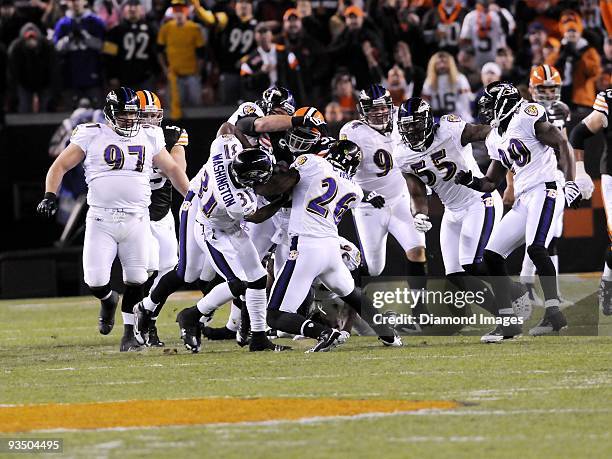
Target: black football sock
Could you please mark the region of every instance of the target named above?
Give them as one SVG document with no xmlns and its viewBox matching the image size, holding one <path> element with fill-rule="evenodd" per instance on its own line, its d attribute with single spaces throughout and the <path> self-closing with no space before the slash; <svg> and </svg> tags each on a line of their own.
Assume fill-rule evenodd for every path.
<svg viewBox="0 0 612 459">
<path fill-rule="evenodd" d="M 379 313 L 378 311 L 373 305 L 372 301 L 365 295 L 364 295 L 359 287 L 356 287 L 349 295 L 341 298 L 342 300 L 360 315 L 377 334 L 378 336 L 385 337 L 393 337 L 394 334 L 392 329 L 388 326 L 383 324 L 374 324 L 374 315 Z"/>
<path fill-rule="evenodd" d="M 172 270 L 162 276 L 157 285 L 150 293 L 151 301 L 156 305 L 156 313 L 154 313 L 155 318 L 158 315 L 157 308 L 161 309 L 169 296 L 180 288 L 184 283 L 183 279 L 179 277 L 176 270 Z"/>
<path fill-rule="evenodd" d="M 407 267 L 408 282 L 411 289 L 418 290 L 426 290 L 427 286 L 426 267 L 426 262 L 416 262 L 408 260 Z M 423 302 L 419 299 L 412 309 L 411 313 L 413 317 L 418 317 L 422 314 L 426 315 L 430 313 Z"/>
<path fill-rule="evenodd" d="M 329 330 L 329 328 L 307 319 L 299 314 L 286 312 L 277 310 L 268 310 L 267 317 L 267 323 L 271 328 L 295 335 L 302 335 L 311 338 L 318 339 L 322 333 Z"/>
<path fill-rule="evenodd" d="M 201 291 L 203 296 L 205 296 L 216 286 L 220 284 L 226 280 L 223 277 L 217 274 L 216 274 L 214 278 L 209 281 L 198 279 L 198 287 Z"/>
<path fill-rule="evenodd" d="M 546 248 L 542 246 L 538 246 L 530 245 L 527 249 L 528 256 L 530 257 L 536 267 L 544 295 L 545 301 L 558 299 L 556 276 L 556 270 L 548 252 Z"/>
<path fill-rule="evenodd" d="M 489 250 L 485 250 L 484 255 L 486 269 L 490 276 L 491 283 L 496 301 L 496 315 L 505 315 L 512 314 L 512 300 L 511 295 L 512 285 L 512 281 L 508 274 L 505 259 L 499 254 Z"/>
<path fill-rule="evenodd" d="M 125 291 L 123 295 L 122 301 L 121 308 L 122 313 L 131 314 L 133 313 L 133 308 L 137 303 L 143 299 L 144 290 L 143 285 L 126 285 Z"/>
</svg>

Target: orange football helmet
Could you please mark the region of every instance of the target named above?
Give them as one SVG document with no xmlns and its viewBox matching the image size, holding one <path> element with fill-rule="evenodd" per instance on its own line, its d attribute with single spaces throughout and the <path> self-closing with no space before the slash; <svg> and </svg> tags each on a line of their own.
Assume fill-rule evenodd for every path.
<svg viewBox="0 0 612 459">
<path fill-rule="evenodd" d="M 529 88 L 534 101 L 542 104 L 546 106 L 560 100 L 562 80 L 560 74 L 556 68 L 549 65 L 545 64 L 533 67 L 530 75 Z"/>
<path fill-rule="evenodd" d="M 139 107 L 141 122 L 145 124 L 160 126 L 163 119 L 163 111 L 160 100 L 154 92 L 147 90 L 138 90 L 137 94 L 139 102 Z"/>
<path fill-rule="evenodd" d="M 298 127 L 294 127 L 288 130 L 286 135 L 285 140 L 290 151 L 294 154 L 298 154 L 307 153 L 313 145 L 317 143 L 321 137 L 321 131 L 315 127 L 300 126 Z M 315 124 L 319 121 L 321 125 L 325 125 L 325 119 L 322 113 L 314 107 L 302 107 L 297 110 L 293 116 L 309 117 Z"/>
</svg>

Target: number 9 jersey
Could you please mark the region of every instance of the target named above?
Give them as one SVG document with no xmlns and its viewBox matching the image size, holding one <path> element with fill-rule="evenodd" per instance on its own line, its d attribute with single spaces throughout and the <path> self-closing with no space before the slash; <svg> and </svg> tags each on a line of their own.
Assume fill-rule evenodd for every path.
<svg viewBox="0 0 612 459">
<path fill-rule="evenodd" d="M 549 121 L 544 106 L 531 102 L 523 102 L 519 107 L 517 113 L 512 117 L 504 134 L 500 136 L 496 129 L 492 130 L 487 137 L 486 144 L 489 155 L 492 159 L 501 161 L 504 166 L 514 173 L 514 187 L 515 199 L 523 193 L 543 183 L 556 181 L 557 161 L 554 150 L 537 139 L 535 132 L 535 123 L 541 121 Z"/>
<path fill-rule="evenodd" d="M 385 197 L 386 202 L 390 205 L 401 198 L 407 193 L 406 183 L 399 169 L 394 163 L 392 154 L 396 137 L 391 135 L 384 135 L 359 120 L 355 120 L 344 125 L 340 131 L 340 139 L 346 139 L 358 144 L 364 154 L 354 179 L 364 190 L 375 191 Z M 359 207 L 371 207 L 371 205 L 362 202 Z M 396 122 L 392 122 L 395 130 Z"/>
<path fill-rule="evenodd" d="M 324 158 L 314 155 L 300 155 L 291 166 L 299 172 L 300 179 L 293 189 L 291 215 L 289 225 L 289 234 L 316 237 L 338 237 L 337 225 L 347 210 L 356 206 L 363 197 L 363 191 L 345 173 L 335 168 Z"/>
<path fill-rule="evenodd" d="M 97 207 L 111 209 L 122 209 L 127 212 L 136 212 L 147 211 L 150 204 L 151 189 L 149 181 L 152 171 L 152 162 L 154 157 L 165 148 L 165 140 L 161 127 L 142 125 L 137 134 L 131 137 L 121 136 L 105 124 L 91 123 L 77 126 L 73 132 L 70 141 L 80 147 L 85 153 L 85 158 L 83 163 L 88 190 L 87 201 L 90 207 Z"/>
</svg>

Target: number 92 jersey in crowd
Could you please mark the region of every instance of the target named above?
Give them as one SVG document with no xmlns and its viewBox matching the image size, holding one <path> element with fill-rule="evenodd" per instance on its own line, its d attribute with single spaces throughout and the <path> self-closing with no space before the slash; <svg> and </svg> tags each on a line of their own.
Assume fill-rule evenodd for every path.
<svg viewBox="0 0 612 459">
<path fill-rule="evenodd" d="M 340 139 L 347 139 L 357 144 L 363 152 L 363 158 L 353 180 L 365 190 L 375 191 L 385 197 L 386 205 L 391 205 L 407 193 L 406 183 L 399 169 L 394 162 L 392 152 L 399 136 L 382 134 L 361 121 L 353 120 L 344 125 L 340 131 Z M 357 207 L 372 207 L 368 203 L 361 202 Z M 393 121 L 394 131 L 397 130 L 395 118 Z"/>
<path fill-rule="evenodd" d="M 87 201 L 90 207 L 98 207 L 112 209 L 122 209 L 128 212 L 139 212 L 147 209 L 150 203 L 151 189 L 149 182 L 152 171 L 152 158 L 165 148 L 164 136 L 161 127 L 142 125 L 133 137 L 121 136 L 105 124 L 92 123 L 77 126 L 74 131 L 70 140 L 85 152 L 84 166 L 86 182 L 88 186 Z"/>
<path fill-rule="evenodd" d="M 199 223 L 217 229 L 228 231 L 234 231 L 239 229 L 244 216 L 251 214 L 257 210 L 257 200 L 253 190 L 246 188 L 238 188 L 231 178 L 230 166 L 235 155 L 242 150 L 242 145 L 234 135 L 221 135 L 215 139 L 211 145 L 209 159 L 203 168 L 198 196 L 200 200 L 200 205 L 196 218 Z"/>
<path fill-rule="evenodd" d="M 153 172 L 150 178 L 150 186 L 152 191 L 151 198 L 151 203 L 149 207 L 150 217 L 151 221 L 158 221 L 168 214 L 171 208 L 172 200 L 172 184 L 157 168 L 153 167 Z M 170 152 L 174 146 L 181 146 L 186 147 L 188 144 L 188 135 L 185 129 L 175 126 L 163 126 L 162 128 L 165 140 L 166 151 Z"/>
<path fill-rule="evenodd" d="M 454 183 L 454 176 L 458 170 L 470 170 L 475 177 L 483 177 L 472 154 L 471 144 L 461 145 L 461 138 L 466 122 L 456 115 L 445 115 L 440 118 L 439 124 L 434 127 L 434 138 L 432 144 L 424 151 L 420 152 L 412 150 L 405 142 L 397 143 L 393 155 L 398 166 L 403 172 L 417 176 L 426 185 L 434 190 L 446 208 L 452 211 L 458 211 L 466 208 L 475 202 L 481 200 L 482 193 Z"/>
<path fill-rule="evenodd" d="M 352 181 L 346 173 L 333 167 L 328 161 L 318 155 L 305 154 L 298 157 L 291 166 L 299 172 L 300 179 L 293 189 L 291 215 L 289 226 L 289 234 L 316 237 L 338 237 L 337 225 L 347 210 L 356 206 L 364 196 L 360 187 Z"/>
<path fill-rule="evenodd" d="M 499 161 L 514 174 L 514 187 L 515 199 L 523 193 L 543 183 L 557 181 L 557 162 L 554 150 L 537 139 L 535 131 L 535 123 L 541 121 L 548 121 L 546 111 L 543 106 L 536 103 L 524 101 L 512 117 L 505 132 L 501 136 L 496 128 L 487 135 L 486 144 L 489 155 L 492 159 Z"/>
</svg>

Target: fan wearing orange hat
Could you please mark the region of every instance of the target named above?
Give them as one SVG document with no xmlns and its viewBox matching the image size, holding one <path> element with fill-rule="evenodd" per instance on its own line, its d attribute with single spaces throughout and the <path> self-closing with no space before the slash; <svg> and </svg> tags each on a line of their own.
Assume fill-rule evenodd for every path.
<svg viewBox="0 0 612 459">
<path fill-rule="evenodd" d="M 562 89 L 562 98 L 568 102 L 584 107 L 590 107 L 594 102 L 596 90 L 596 82 L 601 72 L 601 60 L 597 51 L 582 37 L 583 25 L 581 17 L 576 11 L 567 10 L 562 13 L 559 23 L 559 28 L 563 35 L 561 50 L 556 66 L 563 76 Z"/>
</svg>

